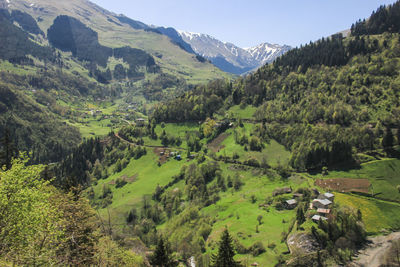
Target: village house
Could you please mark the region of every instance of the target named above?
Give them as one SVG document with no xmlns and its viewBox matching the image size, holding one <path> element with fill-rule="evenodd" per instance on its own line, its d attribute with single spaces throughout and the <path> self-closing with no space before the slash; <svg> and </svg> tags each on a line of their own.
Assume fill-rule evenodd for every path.
<svg viewBox="0 0 400 267">
<path fill-rule="evenodd" d="M 330 209 L 326 209 L 318 208 L 317 211 L 319 214 L 319 215 L 327 217 L 330 213 L 331 211 Z"/>
<path fill-rule="evenodd" d="M 286 188 L 282 188 L 284 194 L 285 193 L 291 193 L 292 191 L 292 189 L 288 187 L 284 187 Z"/>
<path fill-rule="evenodd" d="M 325 209 L 329 208 L 329 207 L 332 203 L 333 202 L 327 199 L 315 199 L 313 201 L 312 200 L 313 208 L 317 208 L 316 209 L 320 208 Z"/>
<path fill-rule="evenodd" d="M 297 205 L 297 200 L 293 199 L 289 199 L 291 200 L 288 200 L 285 202 L 287 210 L 288 209 L 294 209 Z"/>
<path fill-rule="evenodd" d="M 321 199 L 326 199 L 331 201 L 332 203 L 334 200 L 334 194 L 328 192 L 320 195 L 319 196 L 318 198 Z"/>
<path fill-rule="evenodd" d="M 139 119 L 136 119 L 136 124 L 139 126 L 143 126 L 145 123 L 145 119 L 141 118 L 137 118 Z"/>
<path fill-rule="evenodd" d="M 327 218 L 319 215 L 314 215 L 312 218 L 313 221 L 315 222 L 319 222 L 321 220 L 327 220 Z"/>
</svg>

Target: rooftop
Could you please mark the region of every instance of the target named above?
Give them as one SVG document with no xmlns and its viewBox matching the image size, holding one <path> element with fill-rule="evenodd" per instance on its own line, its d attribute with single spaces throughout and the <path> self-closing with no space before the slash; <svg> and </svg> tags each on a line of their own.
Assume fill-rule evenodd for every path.
<svg viewBox="0 0 400 267">
<path fill-rule="evenodd" d="M 326 199 L 314 199 L 313 202 L 317 202 L 321 203 L 321 204 L 326 206 L 327 205 L 333 204 L 332 203 L 330 200 Z"/>
<path fill-rule="evenodd" d="M 327 220 L 327 218 L 319 215 L 314 215 L 312 218 L 312 220 L 316 221 L 323 220 Z"/>
<path fill-rule="evenodd" d="M 292 200 L 287 200 L 286 203 L 290 205 L 293 205 L 297 203 L 298 202 L 294 199 L 290 199 Z"/>
<path fill-rule="evenodd" d="M 330 213 L 330 209 L 326 209 L 318 208 L 317 211 L 319 213 L 329 214 Z"/>
</svg>

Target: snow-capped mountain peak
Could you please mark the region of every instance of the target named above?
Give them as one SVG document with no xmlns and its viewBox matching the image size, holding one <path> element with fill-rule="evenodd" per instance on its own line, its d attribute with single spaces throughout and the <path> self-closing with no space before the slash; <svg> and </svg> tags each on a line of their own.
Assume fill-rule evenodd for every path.
<svg viewBox="0 0 400 267">
<path fill-rule="evenodd" d="M 178 31 L 184 41 L 189 44 L 196 53 L 208 59 L 222 70 L 236 74 L 242 74 L 272 61 L 284 53 L 291 49 L 289 46 L 282 46 L 275 44 L 263 43 L 257 46 L 243 49 L 231 43 L 221 41 L 209 35 L 205 34 L 181 31 Z"/>
</svg>

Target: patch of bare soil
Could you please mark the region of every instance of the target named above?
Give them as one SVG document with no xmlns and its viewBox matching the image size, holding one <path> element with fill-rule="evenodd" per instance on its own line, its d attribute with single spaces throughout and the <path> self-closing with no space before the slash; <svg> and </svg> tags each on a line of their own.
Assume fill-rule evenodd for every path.
<svg viewBox="0 0 400 267">
<path fill-rule="evenodd" d="M 287 241 L 288 246 L 291 253 L 298 253 L 302 255 L 304 254 L 308 254 L 316 251 L 320 248 L 318 243 L 312 235 L 303 233 L 298 233 L 300 234 L 296 234 L 290 235 Z"/>
<path fill-rule="evenodd" d="M 368 193 L 370 185 L 370 183 L 368 179 L 360 179 L 340 178 L 336 178 L 334 179 L 317 179 L 316 181 L 316 185 L 323 188 L 340 192 L 348 192 L 355 191 L 359 192 Z"/>
<path fill-rule="evenodd" d="M 136 180 L 138 176 L 138 174 L 137 174 L 133 175 L 134 176 L 124 178 L 127 182 L 131 183 L 135 181 L 136 181 Z"/>
<path fill-rule="evenodd" d="M 386 253 L 391 247 L 393 241 L 400 239 L 400 232 L 395 232 L 387 236 L 380 236 L 369 238 L 370 244 L 364 249 L 359 251 L 357 258 L 348 264 L 347 267 L 378 267 L 384 265 L 384 257 Z"/>
<path fill-rule="evenodd" d="M 168 159 L 171 151 L 169 149 L 160 147 L 155 147 L 153 151 L 159 158 L 159 160 L 160 164 L 164 164 Z"/>
<path fill-rule="evenodd" d="M 221 143 L 230 135 L 226 133 L 222 133 L 210 143 L 208 144 L 208 148 L 212 150 L 212 151 L 216 153 L 220 151 L 219 150 L 224 148 L 224 146 L 221 146 Z"/>
</svg>

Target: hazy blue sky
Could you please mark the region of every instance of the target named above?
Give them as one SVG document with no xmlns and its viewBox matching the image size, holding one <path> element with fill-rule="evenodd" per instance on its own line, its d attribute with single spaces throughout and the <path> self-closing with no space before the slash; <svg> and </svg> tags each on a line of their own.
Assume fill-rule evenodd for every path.
<svg viewBox="0 0 400 267">
<path fill-rule="evenodd" d="M 169 26 L 182 30 L 209 34 L 223 41 L 230 42 L 242 47 L 254 46 L 260 43 L 265 42 L 284 44 L 295 46 L 315 40 L 349 28 L 351 24 L 360 18 L 366 18 L 381 5 L 394 3 L 395 0 L 259 0 L 140 0 L 91 0 L 99 5 L 118 14 L 122 13 L 131 18 L 149 24 L 161 26 Z"/>
</svg>

